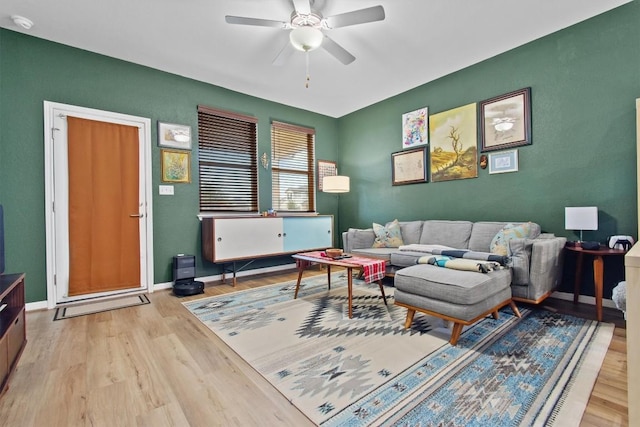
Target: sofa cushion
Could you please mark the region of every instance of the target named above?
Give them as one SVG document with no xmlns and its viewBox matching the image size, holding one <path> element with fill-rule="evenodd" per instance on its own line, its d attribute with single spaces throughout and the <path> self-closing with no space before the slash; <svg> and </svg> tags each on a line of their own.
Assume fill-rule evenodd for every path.
<svg viewBox="0 0 640 427">
<path fill-rule="evenodd" d="M 508 255 L 508 246 L 509 240 L 516 238 L 530 238 L 532 233 L 532 223 L 524 223 L 516 225 L 510 223 L 506 225 L 495 235 L 490 244 L 490 252 L 502 255 Z"/>
<path fill-rule="evenodd" d="M 469 249 L 476 251 L 489 252 L 491 242 L 498 232 L 502 230 L 505 225 L 507 225 L 507 222 L 488 222 L 484 221 L 474 223 L 473 226 L 469 242 Z"/>
<path fill-rule="evenodd" d="M 403 242 L 404 245 L 413 244 L 419 243 L 423 225 L 423 221 L 409 221 L 407 222 L 400 222 L 401 233 Z"/>
<path fill-rule="evenodd" d="M 373 222 L 373 230 L 375 234 L 375 239 L 373 243 L 373 248 L 396 248 L 404 244 L 402 237 L 400 225 L 396 219 L 384 226 Z"/>
<path fill-rule="evenodd" d="M 390 256 L 390 264 L 400 267 L 405 267 L 409 266 L 416 265 L 421 257 L 425 256 L 425 252 L 419 252 L 404 250 L 392 252 Z"/>
<path fill-rule="evenodd" d="M 395 248 L 362 248 L 360 249 L 353 249 L 351 253 L 372 258 L 382 259 L 389 262 L 391 254 L 398 250 Z"/>
<path fill-rule="evenodd" d="M 372 248 L 375 238 L 375 234 L 372 229 L 357 229 L 351 228 L 348 230 L 349 234 L 350 246 L 353 248 Z"/>
<path fill-rule="evenodd" d="M 426 220 L 423 224 L 421 237 L 419 243 L 422 244 L 438 244 L 448 246 L 457 249 L 467 249 L 468 247 L 473 223 L 468 221 Z"/>
<path fill-rule="evenodd" d="M 485 299 L 510 287 L 511 279 L 511 271 L 507 269 L 497 270 L 486 273 L 456 270 L 421 264 L 404 268 L 396 272 L 394 282 L 396 288 L 410 294 L 419 295 L 423 297 L 463 305 L 473 305 Z"/>
</svg>

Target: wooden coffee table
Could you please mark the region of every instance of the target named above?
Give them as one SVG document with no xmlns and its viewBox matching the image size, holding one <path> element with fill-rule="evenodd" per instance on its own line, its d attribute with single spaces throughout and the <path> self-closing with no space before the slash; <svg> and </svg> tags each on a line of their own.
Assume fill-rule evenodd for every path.
<svg viewBox="0 0 640 427">
<path fill-rule="evenodd" d="M 347 269 L 348 289 L 348 315 L 351 320 L 352 316 L 352 270 L 356 269 L 360 270 L 364 268 L 364 264 L 359 261 L 364 260 L 365 264 L 368 259 L 372 263 L 378 263 L 382 260 L 360 256 L 355 256 L 348 258 L 335 259 L 327 257 L 308 255 L 309 253 L 299 253 L 291 256 L 298 261 L 297 263 L 299 272 L 295 290 L 294 299 L 296 299 L 298 294 L 303 273 L 306 268 L 314 264 L 327 265 L 327 273 L 328 287 L 330 290 L 331 280 L 331 267 L 334 266 L 345 268 Z M 377 280 L 385 305 L 387 305 L 386 297 L 382 283 L 382 279 Z M 319 254 L 317 252 L 312 254 Z M 381 269 L 384 271 L 384 267 Z"/>
</svg>

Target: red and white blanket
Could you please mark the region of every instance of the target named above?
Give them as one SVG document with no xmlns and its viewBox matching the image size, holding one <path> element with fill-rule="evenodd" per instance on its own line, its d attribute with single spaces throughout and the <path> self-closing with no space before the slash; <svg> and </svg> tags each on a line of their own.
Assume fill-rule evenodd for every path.
<svg viewBox="0 0 640 427">
<path fill-rule="evenodd" d="M 385 261 L 371 258 L 354 256 L 337 260 L 342 263 L 349 264 L 362 268 L 365 282 L 368 283 L 376 282 L 383 279 L 385 276 L 385 267 L 386 269 Z M 308 252 L 297 254 L 299 255 L 322 259 L 328 259 L 324 251 L 315 251 L 313 252 Z M 313 262 L 311 261 L 297 259 L 296 261 L 298 268 L 302 267 L 305 268 Z"/>
</svg>

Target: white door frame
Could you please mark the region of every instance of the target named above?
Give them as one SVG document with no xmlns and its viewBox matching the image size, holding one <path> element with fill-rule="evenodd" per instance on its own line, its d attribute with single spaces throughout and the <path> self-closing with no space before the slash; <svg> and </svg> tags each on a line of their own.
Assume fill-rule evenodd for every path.
<svg viewBox="0 0 640 427">
<path fill-rule="evenodd" d="M 153 292 L 153 242 L 151 132 L 151 120 L 147 118 L 70 105 L 52 102 L 44 100 L 44 140 L 45 170 L 45 201 L 47 308 L 52 309 L 62 302 L 72 302 L 84 299 L 103 297 L 119 294 L 144 291 Z M 56 233 L 55 204 L 56 200 L 54 176 L 55 158 L 54 142 L 57 137 L 60 142 L 62 132 L 66 132 L 66 121 L 61 122 L 60 118 L 70 116 L 138 127 L 142 142 L 140 150 L 141 168 L 141 174 L 144 178 L 140 186 L 141 211 L 144 215 L 141 219 L 141 287 L 131 290 L 107 292 L 70 298 L 58 294 L 58 289 L 56 285 L 58 261 L 63 262 L 69 255 L 57 253 L 56 246 Z"/>
</svg>

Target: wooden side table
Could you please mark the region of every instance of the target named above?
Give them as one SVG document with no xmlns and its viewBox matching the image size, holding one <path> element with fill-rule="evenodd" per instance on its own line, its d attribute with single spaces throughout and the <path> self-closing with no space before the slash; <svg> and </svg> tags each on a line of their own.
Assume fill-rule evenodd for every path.
<svg viewBox="0 0 640 427">
<path fill-rule="evenodd" d="M 578 302 L 582 277 L 583 260 L 584 254 L 593 256 L 593 267 L 597 320 L 602 322 L 602 306 L 604 278 L 604 256 L 624 256 L 627 251 L 618 249 L 612 249 L 602 246 L 598 249 L 592 250 L 579 247 L 565 246 L 565 250 L 576 253 L 577 257 L 575 277 L 574 288 L 574 305 Z"/>
</svg>

